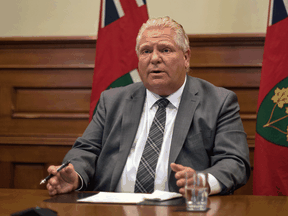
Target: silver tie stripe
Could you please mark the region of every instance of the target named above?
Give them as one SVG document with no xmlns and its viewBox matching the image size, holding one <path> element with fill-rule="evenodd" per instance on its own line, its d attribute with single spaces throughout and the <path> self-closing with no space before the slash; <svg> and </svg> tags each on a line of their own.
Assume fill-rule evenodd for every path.
<svg viewBox="0 0 288 216">
<path fill-rule="evenodd" d="M 155 102 L 158 106 L 158 109 L 153 120 L 143 152 L 138 169 L 136 179 L 134 191 L 136 193 L 150 193 L 154 192 L 154 188 L 155 172 L 157 164 L 163 141 L 163 135 L 165 130 L 166 114 L 166 108 L 170 101 L 165 98 L 162 98 Z"/>
</svg>

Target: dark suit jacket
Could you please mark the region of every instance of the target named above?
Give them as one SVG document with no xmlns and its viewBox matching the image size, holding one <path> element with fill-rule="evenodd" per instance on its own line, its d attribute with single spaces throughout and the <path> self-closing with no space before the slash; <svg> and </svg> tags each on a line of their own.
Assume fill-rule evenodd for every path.
<svg viewBox="0 0 288 216">
<path fill-rule="evenodd" d="M 203 80 L 187 76 L 187 81 L 182 96 L 175 122 L 169 159 L 169 164 L 173 162 L 199 170 L 210 173 L 220 181 L 222 188 L 222 194 L 228 194 L 246 183 L 250 175 L 249 152 L 245 134 L 239 112 L 239 107 L 235 93 L 215 86 Z M 64 160 L 71 159 L 76 171 L 81 175 L 84 181 L 83 190 L 114 191 L 120 178 L 137 131 L 141 116 L 146 94 L 146 90 L 142 83 L 136 83 L 128 86 L 104 91 L 101 95 L 96 113 L 81 138 L 77 139 L 73 147 L 67 154 Z M 169 165 L 168 174 L 170 191 L 179 192 L 174 175 Z"/>
</svg>

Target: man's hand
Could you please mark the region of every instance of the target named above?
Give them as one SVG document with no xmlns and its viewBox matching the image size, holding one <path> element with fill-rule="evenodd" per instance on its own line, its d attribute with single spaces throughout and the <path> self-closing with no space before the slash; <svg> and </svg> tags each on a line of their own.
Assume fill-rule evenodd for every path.
<svg viewBox="0 0 288 216">
<path fill-rule="evenodd" d="M 195 170 L 189 167 L 186 167 L 179 164 L 171 163 L 170 165 L 171 169 L 175 172 L 175 178 L 177 179 L 176 183 L 179 188 L 180 186 L 179 193 L 181 193 L 184 197 L 185 193 L 185 172 L 190 171 L 188 172 L 194 173 L 195 171 Z"/>
<path fill-rule="evenodd" d="M 186 172 L 190 172 L 188 175 L 192 177 L 188 179 L 189 182 L 193 182 L 192 175 L 194 172 L 195 174 L 195 170 L 189 167 L 185 167 L 185 166 L 179 164 L 171 163 L 170 165 L 171 169 L 175 172 L 175 178 L 177 179 L 176 183 L 179 188 L 180 186 L 179 193 L 181 193 L 184 197 L 185 195 L 185 183 L 186 179 L 185 174 Z M 208 183 L 208 195 L 210 192 L 210 186 Z"/>
<path fill-rule="evenodd" d="M 62 171 L 57 172 L 57 169 L 61 166 L 50 166 L 47 170 L 49 174 L 53 174 L 54 176 L 50 179 L 49 180 L 46 186 L 48 190 L 50 196 L 56 195 L 57 194 L 68 193 L 78 188 L 80 180 L 78 175 L 75 170 L 73 165 L 71 163 L 66 167 L 61 170 Z"/>
</svg>

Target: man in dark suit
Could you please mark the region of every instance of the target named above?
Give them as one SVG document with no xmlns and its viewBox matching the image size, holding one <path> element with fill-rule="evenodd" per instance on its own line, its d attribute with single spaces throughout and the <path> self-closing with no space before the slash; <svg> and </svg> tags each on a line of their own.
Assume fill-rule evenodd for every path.
<svg viewBox="0 0 288 216">
<path fill-rule="evenodd" d="M 137 39 L 136 50 L 139 60 L 138 66 L 141 83 L 137 83 L 124 87 L 104 91 L 101 95 L 95 115 L 82 136 L 77 139 L 73 147 L 65 156 L 64 161 L 71 160 L 71 164 L 57 174 L 55 166 L 48 167 L 48 172 L 56 175 L 48 181 L 47 188 L 50 195 L 69 192 L 76 189 L 85 190 L 129 192 L 136 191 L 135 183 L 138 179 L 138 174 L 147 137 L 150 137 L 149 129 L 158 107 L 156 101 L 161 98 L 167 99 L 165 130 L 161 142 L 157 165 L 153 173 L 154 189 L 184 193 L 185 171 L 202 171 L 208 173 L 208 181 L 210 194 L 229 194 L 246 183 L 250 175 L 249 152 L 245 134 L 239 113 L 239 107 L 235 93 L 225 89 L 217 87 L 203 80 L 191 77 L 186 74 L 189 69 L 190 51 L 188 38 L 181 25 L 168 17 L 156 19 L 150 19 L 141 27 Z"/>
</svg>

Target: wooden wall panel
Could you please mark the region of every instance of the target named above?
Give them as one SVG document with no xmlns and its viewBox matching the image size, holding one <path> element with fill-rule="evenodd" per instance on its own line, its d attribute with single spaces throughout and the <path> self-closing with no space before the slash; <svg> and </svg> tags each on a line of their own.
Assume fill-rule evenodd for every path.
<svg viewBox="0 0 288 216">
<path fill-rule="evenodd" d="M 14 188 L 27 189 L 44 189 L 44 185 L 40 186 L 39 181 L 39 179 L 43 179 L 45 175 L 45 168 L 43 164 L 31 163 L 32 164 L 16 163 L 14 165 L 14 171 L 13 175 L 14 183 Z"/>
<path fill-rule="evenodd" d="M 239 49 L 238 47 L 227 45 L 222 45 L 224 46 L 194 47 L 191 50 L 191 57 L 190 64 L 197 67 L 203 66 L 206 67 L 213 67 L 217 66 L 226 67 L 232 67 L 236 65 L 246 66 L 250 67 L 261 66 L 263 53 L 263 49 L 261 47 L 253 46 L 246 47 L 244 46 Z"/>
<path fill-rule="evenodd" d="M 0 178 L 0 187 L 21 188 L 46 188 L 39 185 L 40 180 L 47 175 L 46 168 L 52 164 L 60 164 L 66 152 L 70 149 L 76 138 L 83 133 L 88 124 L 90 96 L 94 66 L 96 38 L 88 37 L 25 37 L 21 38 L 0 38 L 0 169 L 6 172 L 5 178 Z M 253 171 L 255 130 L 256 120 L 256 110 L 261 71 L 261 67 L 265 35 L 250 35 L 236 34 L 234 35 L 190 35 L 191 54 L 189 75 L 204 79 L 216 85 L 230 89 L 237 94 L 240 106 L 240 112 L 247 138 L 250 151 L 250 159 Z M 237 191 L 237 194 L 252 194 L 253 177 L 249 179 L 249 184 Z"/>
<path fill-rule="evenodd" d="M 95 54 L 92 49 L 74 48 L 64 49 L 60 47 L 52 49 L 51 48 L 31 49 L 13 49 L 15 50 L 7 49 L 1 49 L 0 54 L 0 65 L 2 65 L 10 68 L 21 67 L 45 67 L 43 66 L 52 67 L 50 66 L 56 67 L 59 65 L 70 67 L 80 66 L 83 64 L 88 64 L 94 61 L 93 55 Z"/>
<path fill-rule="evenodd" d="M 255 111 L 257 107 L 258 96 L 259 90 L 257 89 L 251 88 L 244 88 L 242 89 L 232 89 L 237 95 L 239 104 L 241 104 L 240 109 L 240 113 L 246 113 L 255 114 Z"/>
<path fill-rule="evenodd" d="M 14 111 L 17 112 L 89 112 L 89 101 L 91 92 L 89 88 L 89 90 L 79 89 L 81 90 L 75 89 L 28 89 L 19 88 L 15 89 L 15 97 L 16 98 Z"/>
<path fill-rule="evenodd" d="M 13 174 L 13 164 L 10 162 L 6 162 L 1 160 L 0 163 L 0 168 L 2 175 L 1 174 L 0 188 L 13 188 L 13 179 L 14 181 Z"/>
<path fill-rule="evenodd" d="M 39 144 L 39 140 L 34 143 L 22 137 L 21 140 L 25 140 L 25 142 L 29 142 L 29 144 L 20 144 L 14 141 L 16 140 L 9 140 L 14 143 L 6 144 L 2 143 L 6 141 L 1 138 L 0 151 L 0 170 L 6 174 L 2 176 L 0 180 L 0 187 L 9 188 L 23 188 L 30 189 L 28 188 L 39 189 L 45 189 L 45 185 L 39 185 L 40 181 L 47 176 L 47 169 L 50 165 L 61 164 L 63 158 L 67 152 L 71 147 L 70 145 L 62 145 L 57 139 L 57 143 L 47 143 L 44 145 Z"/>
<path fill-rule="evenodd" d="M 189 75 L 201 78 L 206 80 L 212 83 L 217 86 L 221 86 L 227 88 L 237 88 L 241 87 L 248 88 L 258 88 L 260 84 L 261 68 L 262 67 L 206 67 L 194 67 L 190 70 Z"/>
<path fill-rule="evenodd" d="M 92 81 L 93 73 L 93 68 L 88 67 L 78 68 L 61 68 L 61 64 L 58 68 L 30 68 L 14 68 L 16 69 L 2 68 L 0 67 L 1 73 L 0 86 L 3 87 L 26 88 L 68 88 L 75 89 L 73 88 L 82 89 L 80 88 L 90 89 Z"/>
<path fill-rule="evenodd" d="M 242 116 L 242 120 L 245 132 L 246 132 L 247 136 L 249 139 L 253 139 L 253 147 L 254 145 L 255 134 L 256 124 L 256 114 L 255 117 L 251 119 L 247 118 L 248 117 L 244 118 Z"/>
<path fill-rule="evenodd" d="M 61 162 L 66 153 L 71 147 L 72 146 L 66 145 L 68 146 L 60 145 L 41 145 L 37 144 L 33 143 L 35 144 L 24 144 L 26 145 L 18 144 L 1 144 L 0 147 L 0 154 L 1 162 L 15 162 L 19 163 L 21 162 L 26 164 L 31 162 L 39 164 L 40 163 L 44 163 Z"/>
<path fill-rule="evenodd" d="M 90 89 L 56 89 L 52 88 L 48 89 L 28 89 L 18 88 L 14 90 L 15 94 L 15 104 L 13 104 L 14 110 L 12 117 L 15 118 L 55 118 L 71 118 L 75 117 L 79 118 L 81 116 L 86 119 L 89 112 L 89 104 L 90 99 L 91 91 Z"/>
</svg>

